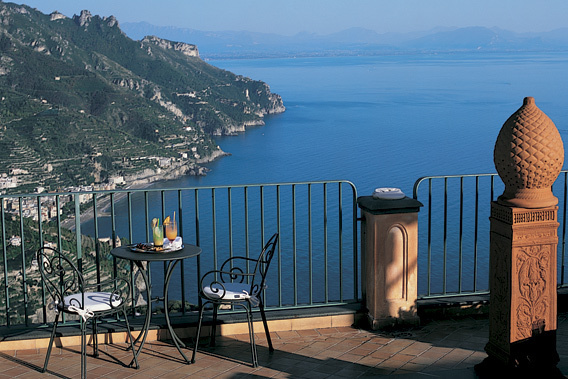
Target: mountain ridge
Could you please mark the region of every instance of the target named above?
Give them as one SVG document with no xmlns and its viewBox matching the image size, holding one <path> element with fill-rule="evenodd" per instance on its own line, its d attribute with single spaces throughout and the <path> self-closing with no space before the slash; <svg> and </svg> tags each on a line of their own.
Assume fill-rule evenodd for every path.
<svg viewBox="0 0 568 379">
<path fill-rule="evenodd" d="M 122 28 L 132 39 L 140 39 L 149 34 L 158 35 L 164 38 L 173 39 L 197 44 L 204 58 L 209 59 L 237 57 L 273 57 L 337 55 L 369 55 L 432 51 L 436 52 L 447 51 L 512 51 L 545 50 L 552 51 L 568 49 L 568 28 L 558 29 L 549 32 L 529 33 L 518 33 L 497 28 L 477 27 L 438 27 L 430 30 L 402 33 L 390 32 L 381 34 L 369 29 L 355 27 L 325 35 L 304 32 L 291 36 L 284 36 L 271 33 L 263 33 L 236 31 L 222 31 L 214 32 L 168 26 L 166 27 L 153 25 L 147 22 L 123 23 Z"/>
</svg>

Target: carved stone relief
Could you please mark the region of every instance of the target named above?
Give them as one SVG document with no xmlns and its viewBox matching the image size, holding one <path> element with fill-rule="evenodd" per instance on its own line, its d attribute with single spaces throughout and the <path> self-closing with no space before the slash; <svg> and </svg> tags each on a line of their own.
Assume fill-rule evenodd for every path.
<svg viewBox="0 0 568 379">
<path fill-rule="evenodd" d="M 532 334 L 533 326 L 541 320 L 546 320 L 550 306 L 550 299 L 547 292 L 550 250 L 550 245 L 544 245 L 542 246 L 533 246 L 519 249 L 516 259 L 516 276 L 517 274 L 519 296 L 516 311 L 517 339 L 529 338 Z"/>
</svg>

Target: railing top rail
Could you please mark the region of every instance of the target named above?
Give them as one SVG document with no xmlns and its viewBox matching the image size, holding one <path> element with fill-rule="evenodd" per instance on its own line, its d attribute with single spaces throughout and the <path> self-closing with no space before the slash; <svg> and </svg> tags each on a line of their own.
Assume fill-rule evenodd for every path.
<svg viewBox="0 0 568 379">
<path fill-rule="evenodd" d="M 469 177 L 483 177 L 498 176 L 498 173 L 484 173 L 480 174 L 472 174 L 450 175 L 440 175 L 426 176 L 418 178 L 415 182 L 413 188 L 413 198 L 417 200 L 418 194 L 418 189 L 420 185 L 423 181 L 434 179 L 458 178 Z"/>
<path fill-rule="evenodd" d="M 420 185 L 423 181 L 434 179 L 456 178 L 469 177 L 479 177 L 496 176 L 499 174 L 495 173 L 482 173 L 480 174 L 470 174 L 448 175 L 441 175 L 425 176 L 418 178 L 415 182 L 413 189 L 413 198 L 417 200 L 417 195 L 418 189 Z M 560 171 L 560 173 L 568 174 L 568 169 L 564 169 Z"/>
<path fill-rule="evenodd" d="M 205 186 L 178 187 L 164 188 L 130 188 L 110 190 L 75 191 L 34 193 L 22 194 L 8 194 L 0 195 L 0 199 L 26 197 L 36 197 L 66 196 L 78 194 L 79 195 L 87 193 L 90 194 L 110 194 L 140 192 L 181 191 L 191 190 L 243 188 L 252 187 L 268 187 L 285 186 L 298 185 L 321 184 L 325 184 L 342 183 L 350 186 L 355 197 L 357 193 L 355 185 L 351 181 L 345 180 L 321 180 L 317 181 L 291 182 L 267 183 L 257 183 L 245 184 L 227 185 Z"/>
</svg>

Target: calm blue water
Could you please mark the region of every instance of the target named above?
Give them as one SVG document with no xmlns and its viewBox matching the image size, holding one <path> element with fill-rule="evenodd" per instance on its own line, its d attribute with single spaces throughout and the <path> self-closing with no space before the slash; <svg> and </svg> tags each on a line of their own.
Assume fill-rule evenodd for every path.
<svg viewBox="0 0 568 379">
<path fill-rule="evenodd" d="M 509 116 L 520 107 L 525 96 L 534 96 L 537 104 L 556 124 L 564 137 L 568 131 L 568 54 L 440 54 L 436 55 L 410 55 L 379 57 L 351 57 L 212 61 L 213 65 L 268 83 L 273 91 L 281 95 L 287 108 L 286 113 L 268 118 L 266 127 L 252 129 L 244 135 L 217 139 L 220 146 L 232 155 L 210 165 L 212 172 L 205 178 L 190 178 L 183 181 L 202 185 L 332 179 L 346 179 L 355 183 L 360 194 L 370 194 L 376 186 L 395 186 L 410 194 L 415 180 L 421 176 L 432 175 L 494 172 L 493 147 L 500 128 Z"/>
<path fill-rule="evenodd" d="M 244 135 L 215 138 L 223 150 L 232 154 L 207 165 L 212 171 L 205 177 L 186 177 L 158 185 L 163 188 L 344 179 L 355 183 L 359 195 L 371 194 L 374 187 L 397 186 L 411 196 L 413 183 L 421 176 L 495 172 L 493 161 L 493 147 L 500 128 L 510 115 L 521 106 L 524 96 L 534 96 L 537 105 L 554 121 L 565 141 L 568 135 L 568 53 L 534 53 L 512 54 L 464 53 L 460 54 L 405 55 L 377 57 L 349 57 L 210 61 L 214 65 L 268 83 L 272 91 L 281 95 L 287 108 L 286 113 L 266 117 L 266 126 L 250 128 Z M 110 230 L 101 219 L 101 236 Z M 424 269 L 420 268 L 421 288 L 424 292 Z M 481 257 L 480 267 L 487 267 L 487 255 Z M 144 218 L 143 211 L 136 211 L 135 205 L 136 218 Z M 449 261 L 449 270 L 455 270 L 456 262 Z M 119 235 L 126 236 L 127 231 L 121 231 L 119 222 Z M 92 223 L 87 223 L 84 230 L 92 229 Z"/>
</svg>

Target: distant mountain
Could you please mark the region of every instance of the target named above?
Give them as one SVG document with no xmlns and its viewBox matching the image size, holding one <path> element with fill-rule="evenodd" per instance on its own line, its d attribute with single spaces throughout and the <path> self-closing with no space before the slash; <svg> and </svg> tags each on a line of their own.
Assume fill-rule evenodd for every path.
<svg viewBox="0 0 568 379">
<path fill-rule="evenodd" d="M 302 56 L 380 54 L 431 50 L 436 51 L 475 50 L 491 51 L 568 50 L 568 29 L 561 29 L 544 33 L 516 33 L 496 28 L 473 27 L 461 28 L 437 28 L 427 31 L 407 33 L 388 33 L 380 34 L 371 30 L 357 27 L 326 35 L 321 35 L 310 33 L 299 33 L 293 36 L 247 32 L 226 31 L 218 32 L 210 32 L 184 28 L 155 26 L 145 22 L 125 23 L 121 27 L 132 39 L 141 39 L 148 35 L 155 35 L 169 39 L 182 41 L 198 45 L 202 56 L 206 58 L 241 57 Z"/>
<path fill-rule="evenodd" d="M 405 49 L 438 50 L 482 50 L 486 51 L 491 50 L 547 50 L 564 49 L 568 48 L 568 33 L 562 38 L 559 34 L 556 43 L 551 39 L 545 41 L 542 33 L 538 34 L 524 34 L 516 33 L 496 28 L 490 29 L 482 27 L 466 27 L 432 34 L 400 44 Z"/>
<path fill-rule="evenodd" d="M 0 189 L 16 184 L 25 188 L 43 186 L 52 189 L 68 186 L 108 182 L 111 177 L 122 177 L 131 183 L 137 180 L 153 180 L 193 172 L 197 163 L 208 160 L 222 153 L 211 136 L 244 131 L 246 126 L 262 124 L 264 115 L 285 110 L 280 96 L 273 94 L 265 83 L 238 76 L 205 63 L 200 57 L 196 46 L 155 37 L 148 37 L 135 41 L 127 37 L 114 17 L 93 16 L 86 10 L 70 19 L 56 12 L 46 15 L 29 7 L 0 1 L 0 162 Z"/>
<path fill-rule="evenodd" d="M 341 51 L 352 51 L 346 54 L 352 54 L 357 50 L 371 44 L 377 49 L 394 49 L 386 43 L 382 47 L 383 41 L 382 36 L 373 31 L 361 28 L 355 28 L 325 36 L 304 32 L 291 36 L 285 36 L 274 34 L 252 32 L 232 31 L 211 32 L 184 28 L 157 26 L 145 22 L 125 23 L 121 27 L 132 39 L 141 39 L 148 35 L 155 35 L 165 38 L 194 43 L 199 47 L 202 58 L 233 57 L 268 57 L 330 55 L 336 55 Z"/>
<path fill-rule="evenodd" d="M 568 27 L 554 30 L 549 32 L 540 33 L 540 37 L 544 43 L 556 46 L 562 46 L 565 50 L 568 43 Z"/>
</svg>

